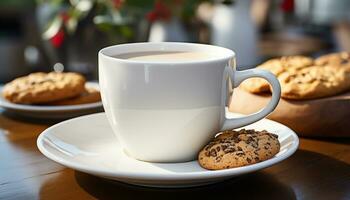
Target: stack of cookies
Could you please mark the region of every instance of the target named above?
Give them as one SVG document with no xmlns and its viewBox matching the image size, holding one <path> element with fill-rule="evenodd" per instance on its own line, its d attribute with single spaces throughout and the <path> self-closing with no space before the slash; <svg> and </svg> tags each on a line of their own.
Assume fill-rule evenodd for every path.
<svg viewBox="0 0 350 200">
<path fill-rule="evenodd" d="M 325 55 L 315 59 L 304 56 L 288 56 L 269 60 L 258 66 L 258 68 L 268 70 L 277 76 L 278 80 L 280 81 L 282 93 L 281 92 L 281 97 L 287 99 L 300 100 L 309 99 L 313 99 L 331 96 L 341 93 L 350 89 L 350 52 L 339 52 L 341 53 L 336 53 Z M 243 89 L 252 93 L 259 93 L 270 92 L 270 87 L 267 81 L 257 78 L 253 78 L 245 81 L 240 85 Z"/>
<path fill-rule="evenodd" d="M 100 101 L 100 94 L 98 90 L 91 88 L 85 86 L 86 80 L 82 75 L 75 73 L 60 73 L 56 72 L 44 73 L 40 72 L 30 74 L 30 75 L 18 78 L 6 84 L 2 91 L 2 96 L 10 102 L 18 104 L 29 104 L 52 105 L 70 105 L 90 103 Z"/>
</svg>

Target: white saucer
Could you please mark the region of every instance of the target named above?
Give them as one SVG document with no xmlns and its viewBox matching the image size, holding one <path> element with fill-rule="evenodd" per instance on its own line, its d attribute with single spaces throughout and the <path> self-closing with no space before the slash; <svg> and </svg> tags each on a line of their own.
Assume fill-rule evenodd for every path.
<svg viewBox="0 0 350 200">
<path fill-rule="evenodd" d="M 0 107 L 4 108 L 7 111 L 16 114 L 27 117 L 40 118 L 50 119 L 65 118 L 69 118 L 86 114 L 93 113 L 97 111 L 102 110 L 102 102 L 91 103 L 78 105 L 59 106 L 25 105 L 12 103 L 6 100 L 0 94 L 0 103 Z M 95 88 L 95 89 L 99 90 L 99 86 L 98 83 L 92 82 L 87 82 L 86 86 Z M 3 87 L 0 86 L 0 93 L 1 94 Z"/>
<path fill-rule="evenodd" d="M 206 170 L 200 167 L 197 161 L 182 163 L 149 163 L 136 160 L 125 155 L 114 135 L 108 123 L 104 113 L 98 113 L 76 118 L 62 122 L 51 127 L 46 130 L 38 137 L 37 144 L 40 151 L 47 157 L 63 165 L 73 169 L 98 176 L 131 184 L 155 187 L 185 187 L 209 184 L 259 170 L 273 165 L 289 157 L 297 150 L 299 142 L 297 135 L 290 129 L 283 125 L 273 121 L 265 119 L 246 127 L 261 130 L 265 129 L 274 133 L 278 134 L 281 145 L 281 150 L 276 156 L 269 160 L 248 166 L 230 169 L 214 171 Z M 228 117 L 234 117 L 238 115 L 230 113 Z"/>
</svg>

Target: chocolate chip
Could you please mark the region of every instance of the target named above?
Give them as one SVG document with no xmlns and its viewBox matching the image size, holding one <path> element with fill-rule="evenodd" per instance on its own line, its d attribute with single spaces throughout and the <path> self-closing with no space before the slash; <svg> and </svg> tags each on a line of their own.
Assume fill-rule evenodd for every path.
<svg viewBox="0 0 350 200">
<path fill-rule="evenodd" d="M 259 145 L 255 142 L 251 143 L 251 145 L 255 148 L 259 147 L 257 146 Z"/>
<path fill-rule="evenodd" d="M 233 147 L 229 147 L 225 149 L 224 152 L 225 153 L 231 153 L 236 151 L 237 150 Z"/>
<path fill-rule="evenodd" d="M 215 142 L 210 142 L 205 148 L 205 150 L 209 150 L 211 147 L 215 145 Z"/>
<path fill-rule="evenodd" d="M 250 158 L 246 158 L 247 162 L 250 163 L 251 163 L 252 160 Z"/>
<path fill-rule="evenodd" d="M 242 151 L 242 148 L 239 146 L 236 148 L 240 151 Z"/>
<path fill-rule="evenodd" d="M 220 146 L 217 146 L 216 149 L 219 153 L 220 150 Z"/>
<path fill-rule="evenodd" d="M 228 145 L 221 145 L 222 150 L 226 151 L 224 150 L 228 148 Z"/>
<path fill-rule="evenodd" d="M 216 157 L 217 155 L 217 153 L 215 149 L 211 149 L 209 155 L 213 157 Z"/>
<path fill-rule="evenodd" d="M 269 136 L 269 140 L 270 139 L 274 140 L 276 138 L 274 136 L 270 134 Z"/>
<path fill-rule="evenodd" d="M 256 157 L 253 159 L 257 162 L 259 162 L 259 158 L 257 157 Z"/>
<path fill-rule="evenodd" d="M 235 143 L 238 143 L 242 140 L 240 138 L 237 137 L 233 138 L 233 139 Z"/>
<path fill-rule="evenodd" d="M 250 143 L 254 142 L 254 141 L 253 137 L 248 137 L 247 142 Z"/>
</svg>

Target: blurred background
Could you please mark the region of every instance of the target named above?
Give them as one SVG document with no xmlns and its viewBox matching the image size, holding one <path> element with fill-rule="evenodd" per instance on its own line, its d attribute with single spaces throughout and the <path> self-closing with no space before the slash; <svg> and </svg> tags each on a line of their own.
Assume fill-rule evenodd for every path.
<svg viewBox="0 0 350 200">
<path fill-rule="evenodd" d="M 214 44 L 232 49 L 237 53 L 238 65 L 239 69 L 251 68 L 269 58 L 287 55 L 308 55 L 313 56 L 336 51 L 350 51 L 350 1 L 345 0 L 201 0 L 0 0 L 0 83 L 4 83 L 16 77 L 37 71 L 74 71 L 82 73 L 89 79 L 97 79 L 97 53 L 99 49 L 108 45 L 132 42 L 159 41 L 171 41 L 192 42 Z"/>
</svg>

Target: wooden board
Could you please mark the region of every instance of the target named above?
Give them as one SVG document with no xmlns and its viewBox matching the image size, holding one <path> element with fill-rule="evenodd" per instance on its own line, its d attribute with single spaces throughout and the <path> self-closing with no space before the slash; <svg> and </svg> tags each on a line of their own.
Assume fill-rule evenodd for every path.
<svg viewBox="0 0 350 200">
<path fill-rule="evenodd" d="M 312 100 L 301 100 L 301 101 L 281 99 L 277 107 L 267 118 L 280 122 L 288 126 L 298 133 L 299 136 L 316 137 L 350 137 L 350 92 L 347 93 L 331 97 Z M 264 107 L 270 99 L 271 94 L 258 95 L 250 93 L 236 87 L 230 101 L 229 110 L 235 112 L 246 114 L 249 114 L 257 111 Z"/>
</svg>

